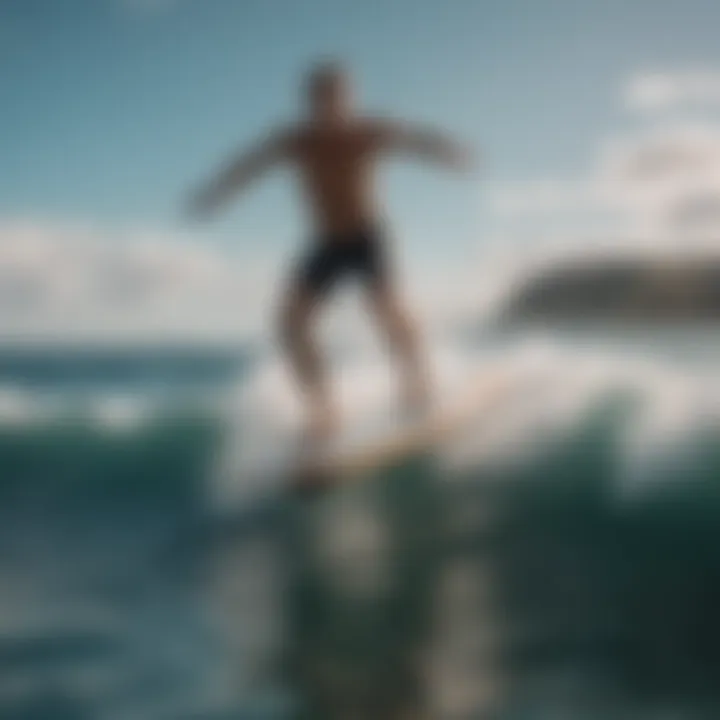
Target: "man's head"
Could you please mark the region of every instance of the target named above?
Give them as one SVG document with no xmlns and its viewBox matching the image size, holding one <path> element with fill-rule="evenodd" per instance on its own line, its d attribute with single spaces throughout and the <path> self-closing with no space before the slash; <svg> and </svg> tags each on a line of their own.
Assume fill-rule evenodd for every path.
<svg viewBox="0 0 720 720">
<path fill-rule="evenodd" d="M 309 74 L 307 81 L 307 97 L 311 114 L 314 119 L 322 121 L 333 121 L 347 117 L 351 110 L 351 82 L 348 74 L 341 64 L 333 60 L 316 65 Z"/>
</svg>

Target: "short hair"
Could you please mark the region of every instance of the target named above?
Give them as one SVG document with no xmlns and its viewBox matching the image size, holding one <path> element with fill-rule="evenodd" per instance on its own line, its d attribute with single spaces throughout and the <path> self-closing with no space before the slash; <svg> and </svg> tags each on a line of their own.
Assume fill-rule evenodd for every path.
<svg viewBox="0 0 720 720">
<path fill-rule="evenodd" d="M 347 77 L 347 71 L 343 64 L 337 60 L 333 59 L 318 62 L 309 72 L 307 78 L 307 92 L 312 96 L 316 96 L 328 88 L 333 86 L 342 81 Z"/>
</svg>

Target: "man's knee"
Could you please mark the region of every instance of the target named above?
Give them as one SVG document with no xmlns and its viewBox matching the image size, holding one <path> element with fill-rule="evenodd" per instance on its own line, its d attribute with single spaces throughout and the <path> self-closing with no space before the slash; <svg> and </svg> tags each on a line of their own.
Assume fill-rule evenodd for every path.
<svg viewBox="0 0 720 720">
<path fill-rule="evenodd" d="M 290 345 L 293 346 L 305 340 L 309 333 L 309 329 L 311 312 L 309 304 L 302 300 L 298 299 L 287 302 L 283 305 L 279 313 L 278 322 L 278 329 L 281 341 L 286 346 Z"/>
<path fill-rule="evenodd" d="M 297 314 L 293 309 L 285 307 L 281 309 L 278 316 L 277 327 L 279 338 L 283 346 L 288 346 L 294 344 L 300 331 L 299 329 L 301 324 L 300 319 Z"/>
<path fill-rule="evenodd" d="M 412 316 L 400 302 L 393 298 L 391 299 L 383 299 L 375 304 L 375 315 L 380 324 L 385 327 L 386 331 L 395 337 L 408 335 L 413 333 L 414 329 L 414 324 Z"/>
</svg>

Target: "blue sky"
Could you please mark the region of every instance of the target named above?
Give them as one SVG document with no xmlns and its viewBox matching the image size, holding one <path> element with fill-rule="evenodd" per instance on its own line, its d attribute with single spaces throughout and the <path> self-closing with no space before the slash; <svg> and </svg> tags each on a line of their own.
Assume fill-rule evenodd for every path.
<svg viewBox="0 0 720 720">
<path fill-rule="evenodd" d="M 530 177 L 582 168 L 594 138 L 624 119 L 618 114 L 618 86 L 637 69 L 705 63 L 716 54 L 720 7 L 714 2 L 651 0 L 587 2 L 534 0 L 491 2 L 480 0 L 346 0 L 4 0 L 0 5 L 0 22 L 7 37 L 0 83 L 2 106 L 0 212 L 169 223 L 182 189 L 208 170 L 224 151 L 252 139 L 269 122 L 291 116 L 298 106 L 297 79 L 313 57 L 335 51 L 348 58 L 362 83 L 363 97 L 370 107 L 449 127 L 485 150 L 491 177 Z M 467 197 L 457 184 L 414 169 L 393 185 L 398 212 L 411 216 L 413 225 L 463 213 Z M 286 213 L 284 196 L 266 190 L 267 196 L 245 203 L 235 222 L 274 227 Z M 295 227 L 288 221 L 281 230 L 292 233 Z M 417 202 L 418 192 L 429 199 L 433 202 Z"/>
<path fill-rule="evenodd" d="M 469 183 L 409 164 L 393 166 L 387 174 L 388 207 L 406 246 L 430 260 L 469 251 L 493 224 L 484 189 L 490 184 L 551 177 L 572 178 L 586 173 L 603 138 L 630 130 L 647 119 L 629 111 L 621 93 L 630 78 L 637 73 L 693 70 L 720 66 L 717 32 L 720 22 L 720 5 L 714 0 L 497 0 L 57 0 L 1 0 L 0 5 L 0 220 L 23 218 L 47 222 L 150 227 L 169 232 L 182 228 L 176 212 L 187 187 L 207 174 L 226 152 L 253 140 L 268 124 L 285 120 L 301 109 L 297 83 L 308 63 L 327 53 L 342 55 L 357 74 L 363 102 L 370 109 L 445 127 L 480 148 L 486 164 L 480 179 Z M 278 173 L 211 228 L 216 238 L 246 247 L 260 244 L 279 259 L 303 238 L 302 218 L 286 177 Z"/>
</svg>

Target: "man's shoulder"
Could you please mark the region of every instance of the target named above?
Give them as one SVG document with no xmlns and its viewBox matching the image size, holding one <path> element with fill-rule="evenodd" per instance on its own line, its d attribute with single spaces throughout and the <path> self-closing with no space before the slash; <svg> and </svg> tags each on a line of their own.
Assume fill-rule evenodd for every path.
<svg viewBox="0 0 720 720">
<path fill-rule="evenodd" d="M 279 131 L 279 135 L 283 138 L 283 143 L 290 153 L 298 153 L 303 154 L 307 151 L 313 149 L 317 143 L 323 140 L 324 134 L 321 129 L 309 121 L 299 121 L 285 126 Z"/>
<path fill-rule="evenodd" d="M 272 133 L 275 142 L 279 144 L 286 149 L 291 151 L 295 149 L 304 136 L 305 130 L 301 124 L 297 123 L 287 123 L 276 126 Z"/>
<path fill-rule="evenodd" d="M 400 126 L 397 121 L 381 116 L 367 116 L 362 119 L 361 124 L 361 132 L 368 142 L 375 146 L 383 146 L 389 142 L 396 134 Z"/>
<path fill-rule="evenodd" d="M 388 121 L 384 118 L 371 115 L 360 117 L 357 124 L 358 131 L 365 135 L 372 136 L 376 136 L 383 133 L 388 126 Z"/>
<path fill-rule="evenodd" d="M 389 121 L 383 118 L 374 116 L 358 116 L 347 123 L 345 126 L 346 131 L 350 133 L 362 133 L 375 132 L 389 126 Z M 325 134 L 328 132 L 311 121 L 298 121 L 296 122 L 287 124 L 282 127 L 281 132 L 290 137 L 301 138 L 310 138 Z"/>
<path fill-rule="evenodd" d="M 280 129 L 277 134 L 286 148 L 292 152 L 311 150 L 318 144 L 322 145 L 328 140 L 342 140 L 353 143 L 358 142 L 363 145 L 373 145 L 382 141 L 391 126 L 383 119 L 371 116 L 361 116 L 348 123 L 338 134 L 335 130 L 329 134 L 327 130 L 308 121 L 289 124 Z"/>
</svg>

